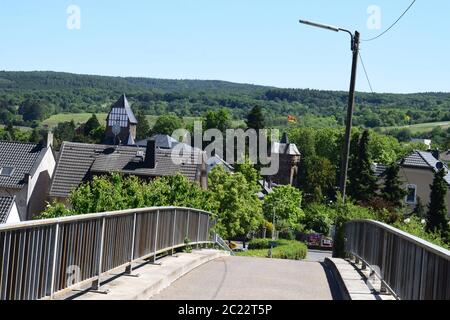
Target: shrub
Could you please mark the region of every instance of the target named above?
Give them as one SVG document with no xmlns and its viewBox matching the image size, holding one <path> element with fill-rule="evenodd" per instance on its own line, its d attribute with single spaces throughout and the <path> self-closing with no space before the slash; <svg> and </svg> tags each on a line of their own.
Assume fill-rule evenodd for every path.
<svg viewBox="0 0 450 320">
<path fill-rule="evenodd" d="M 425 228 L 425 224 L 417 217 L 413 216 L 404 221 L 395 223 L 393 226 L 403 231 L 423 239 L 429 242 L 442 247 L 450 251 L 450 245 L 447 244 L 438 233 L 434 233 L 426 232 Z"/>
<path fill-rule="evenodd" d="M 281 243 L 276 247 L 273 249 L 272 253 L 272 257 L 275 258 L 280 259 L 301 260 L 306 258 L 307 252 L 307 246 L 303 243 L 296 241 L 289 241 L 288 244 L 284 245 L 280 245 Z"/>
<path fill-rule="evenodd" d="M 279 238 L 282 239 L 291 240 L 295 240 L 295 234 L 293 230 L 289 229 L 286 229 L 279 232 Z"/>
<path fill-rule="evenodd" d="M 266 249 L 270 248 L 270 239 L 264 238 L 266 239 L 253 239 L 249 242 L 248 247 L 249 250 L 262 249 Z"/>
<path fill-rule="evenodd" d="M 335 215 L 329 207 L 325 205 L 317 204 L 312 204 L 305 209 L 305 217 L 301 220 L 305 230 L 311 231 L 313 233 L 320 233 L 328 236 L 331 226 L 334 222 L 332 219 Z"/>
<path fill-rule="evenodd" d="M 272 258 L 283 259 L 300 260 L 305 258 L 307 253 L 307 247 L 304 243 L 293 240 L 289 240 L 281 239 L 276 241 L 272 253 Z M 253 239 L 249 244 L 249 250 L 242 252 L 238 253 L 238 255 L 243 256 L 264 257 L 268 259 L 271 240 L 269 239 Z"/>
</svg>

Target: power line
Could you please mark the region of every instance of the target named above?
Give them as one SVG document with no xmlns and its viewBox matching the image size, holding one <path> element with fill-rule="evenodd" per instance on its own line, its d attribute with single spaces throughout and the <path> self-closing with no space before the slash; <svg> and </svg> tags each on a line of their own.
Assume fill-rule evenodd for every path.
<svg viewBox="0 0 450 320">
<path fill-rule="evenodd" d="M 364 72 L 369 85 L 370 89 L 373 95 L 374 92 L 371 84 L 371 82 L 369 77 L 364 63 L 360 52 L 359 51 L 359 56 L 361 63 L 363 67 Z"/>
<path fill-rule="evenodd" d="M 411 4 L 409 6 L 395 22 L 387 29 L 383 32 L 377 36 L 369 39 L 364 39 L 361 41 L 366 41 L 366 42 L 375 40 L 379 38 L 391 30 L 403 17 L 412 7 L 415 4 L 416 0 L 413 0 Z"/>
</svg>

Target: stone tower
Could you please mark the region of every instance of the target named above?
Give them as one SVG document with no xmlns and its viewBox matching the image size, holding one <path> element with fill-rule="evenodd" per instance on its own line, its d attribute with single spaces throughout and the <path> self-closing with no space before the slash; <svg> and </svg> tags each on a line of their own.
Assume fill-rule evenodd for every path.
<svg viewBox="0 0 450 320">
<path fill-rule="evenodd" d="M 288 135 L 284 133 L 280 143 L 272 143 L 272 153 L 275 153 L 279 155 L 279 170 L 277 174 L 270 177 L 271 181 L 276 184 L 281 185 L 290 185 L 297 186 L 298 167 L 300 163 L 301 155 L 296 145 L 289 142 Z"/>
</svg>

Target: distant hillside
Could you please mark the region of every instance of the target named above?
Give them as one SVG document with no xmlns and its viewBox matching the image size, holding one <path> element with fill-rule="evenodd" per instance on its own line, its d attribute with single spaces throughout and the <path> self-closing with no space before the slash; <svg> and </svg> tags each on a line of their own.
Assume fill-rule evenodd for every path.
<svg viewBox="0 0 450 320">
<path fill-rule="evenodd" d="M 172 112 L 180 116 L 200 116 L 207 110 L 223 107 L 230 109 L 236 119 L 242 119 L 254 105 L 262 105 L 270 125 L 281 125 L 286 124 L 287 115 L 296 115 L 300 122 L 306 119 L 327 118 L 326 125 L 343 123 L 347 101 L 347 92 L 300 89 L 285 89 L 221 81 L 189 80 L 171 80 L 144 78 L 95 76 L 55 72 L 22 72 L 0 71 L 0 123 L 12 122 L 17 125 L 29 125 L 34 121 L 41 121 L 56 113 L 106 112 L 111 104 L 121 93 L 126 93 L 134 110 L 141 110 L 150 115 L 159 115 Z M 368 127 L 401 126 L 425 122 L 450 121 L 450 93 L 380 94 L 358 93 L 356 97 L 355 124 Z"/>
<path fill-rule="evenodd" d="M 262 90 L 270 88 L 247 84 L 240 84 L 223 81 L 211 80 L 172 80 L 148 78 L 124 77 L 99 76 L 95 75 L 85 75 L 59 72 L 43 71 L 21 72 L 0 71 L 0 90 L 69 90 L 91 88 L 105 90 L 134 91 L 157 90 L 163 92 L 196 91 L 227 91 L 250 92 L 256 90 Z"/>
</svg>

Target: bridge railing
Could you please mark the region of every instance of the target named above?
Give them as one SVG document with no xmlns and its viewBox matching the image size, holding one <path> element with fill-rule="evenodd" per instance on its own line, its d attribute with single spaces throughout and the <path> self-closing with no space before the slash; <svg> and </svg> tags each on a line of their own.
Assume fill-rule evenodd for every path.
<svg viewBox="0 0 450 320">
<path fill-rule="evenodd" d="M 103 213 L 82 215 L 53 219 L 29 221 L 11 225 L 0 226 L 0 300 L 29 300 L 54 297 L 55 294 L 64 292 L 89 283 L 98 290 L 102 277 L 113 270 L 126 267 L 126 272 L 131 272 L 133 262 L 150 258 L 156 259 L 157 254 L 185 246 L 188 238 L 190 245 L 211 243 L 210 229 L 213 223 L 208 212 L 194 209 L 175 207 L 137 209 Z"/>
<path fill-rule="evenodd" d="M 450 251 L 435 245 L 385 224 L 379 222 L 367 220 L 349 221 L 345 226 L 346 252 L 361 260 L 371 268 L 383 282 L 383 285 L 400 299 L 407 300 L 450 300 Z"/>
</svg>

